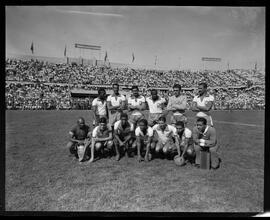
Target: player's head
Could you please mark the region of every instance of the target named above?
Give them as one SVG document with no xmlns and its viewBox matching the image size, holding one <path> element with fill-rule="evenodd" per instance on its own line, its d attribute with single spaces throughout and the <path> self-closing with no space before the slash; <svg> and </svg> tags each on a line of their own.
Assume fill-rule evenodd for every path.
<svg viewBox="0 0 270 220">
<path fill-rule="evenodd" d="M 204 94 L 207 90 L 207 84 L 203 82 L 202 82 L 200 83 L 199 83 L 198 87 L 198 91 L 200 95 Z"/>
<path fill-rule="evenodd" d="M 166 126 L 166 117 L 162 115 L 162 117 L 161 115 L 158 119 L 158 123 L 159 125 L 163 130 Z"/>
<path fill-rule="evenodd" d="M 158 93 L 156 89 L 152 89 L 151 91 L 151 95 L 153 100 L 157 100 L 158 98 Z"/>
<path fill-rule="evenodd" d="M 197 119 L 196 124 L 197 127 L 200 132 L 204 132 L 205 129 L 207 124 L 207 120 L 204 118 L 201 117 Z"/>
<path fill-rule="evenodd" d="M 77 121 L 78 126 L 81 128 L 85 125 L 85 121 L 83 117 L 79 117 Z"/>
<path fill-rule="evenodd" d="M 148 123 L 146 119 L 140 119 L 138 123 L 138 125 L 142 131 L 145 131 L 147 129 L 148 125 Z"/>
<path fill-rule="evenodd" d="M 104 99 L 106 96 L 106 92 L 104 88 L 99 88 L 98 93 L 99 98 Z"/>
<path fill-rule="evenodd" d="M 128 115 L 125 113 L 121 113 L 120 118 L 122 124 L 126 124 L 128 120 Z"/>
<path fill-rule="evenodd" d="M 136 98 L 139 94 L 139 91 L 138 86 L 134 86 L 136 85 L 132 86 L 132 93 Z"/>
<path fill-rule="evenodd" d="M 101 117 L 99 120 L 99 125 L 101 129 L 101 130 L 105 130 L 105 129 L 107 125 L 107 119 L 105 117 Z"/>
<path fill-rule="evenodd" d="M 115 83 L 112 85 L 113 92 L 116 94 L 118 94 L 119 90 L 119 84 Z"/>
<path fill-rule="evenodd" d="M 173 87 L 173 92 L 175 96 L 179 96 L 181 91 L 181 85 L 179 84 L 175 84 Z"/>
<path fill-rule="evenodd" d="M 183 133 L 184 129 L 185 129 L 185 125 L 183 121 L 177 121 L 175 124 L 175 126 L 178 134 L 179 132 L 179 134 Z"/>
</svg>

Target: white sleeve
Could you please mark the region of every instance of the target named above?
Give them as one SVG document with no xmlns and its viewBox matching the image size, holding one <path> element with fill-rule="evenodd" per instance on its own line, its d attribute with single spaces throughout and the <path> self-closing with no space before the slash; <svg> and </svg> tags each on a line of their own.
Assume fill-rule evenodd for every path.
<svg viewBox="0 0 270 220">
<path fill-rule="evenodd" d="M 153 129 L 150 127 L 148 127 L 147 132 L 148 132 L 148 136 L 151 137 L 153 136 Z"/>
<path fill-rule="evenodd" d="M 175 135 L 176 137 L 177 133 L 177 129 L 176 128 L 172 126 L 173 135 Z"/>
<path fill-rule="evenodd" d="M 123 94 L 121 98 L 123 101 L 126 101 L 126 98 Z"/>
<path fill-rule="evenodd" d="M 190 130 L 186 128 L 184 132 L 186 138 L 191 138 L 192 137 L 192 133 L 191 130 Z"/>
<path fill-rule="evenodd" d="M 134 124 L 130 122 L 131 127 L 130 130 L 133 131 L 134 131 Z"/>
<path fill-rule="evenodd" d="M 138 136 L 140 135 L 140 128 L 138 126 L 135 130 L 135 135 Z"/>
<path fill-rule="evenodd" d="M 98 127 L 95 127 L 92 133 L 92 137 L 96 138 L 95 137 L 97 136 L 97 131 Z"/>
<path fill-rule="evenodd" d="M 193 101 L 196 102 L 197 102 L 197 98 L 198 97 L 194 96 Z"/>
<path fill-rule="evenodd" d="M 115 122 L 114 126 L 114 130 L 118 130 L 117 129 L 120 123 L 120 121 L 116 121 L 118 122 Z"/>
<path fill-rule="evenodd" d="M 131 98 L 128 98 L 128 104 L 132 104 L 132 102 Z"/>
<path fill-rule="evenodd" d="M 142 96 L 141 100 L 143 101 L 141 102 L 146 102 L 146 100 L 144 96 Z"/>
<path fill-rule="evenodd" d="M 153 126 L 152 129 L 153 131 L 156 130 L 157 126 L 158 128 L 158 124 L 157 124 Z"/>
<path fill-rule="evenodd" d="M 107 98 L 107 101 L 111 101 L 111 97 L 110 94 Z"/>
<path fill-rule="evenodd" d="M 95 98 L 92 103 L 92 106 L 96 106 L 97 104 L 97 100 Z"/>
<path fill-rule="evenodd" d="M 213 101 L 212 102 L 214 101 L 214 96 L 212 95 L 209 96 L 209 101 Z"/>
</svg>

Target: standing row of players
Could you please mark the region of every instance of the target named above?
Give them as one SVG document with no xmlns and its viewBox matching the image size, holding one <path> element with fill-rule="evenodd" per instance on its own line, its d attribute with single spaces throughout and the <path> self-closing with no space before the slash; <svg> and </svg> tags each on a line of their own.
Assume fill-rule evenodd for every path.
<svg viewBox="0 0 270 220">
<path fill-rule="evenodd" d="M 181 158 L 183 162 L 188 161 L 200 167 L 199 152 L 209 146 L 212 157 L 212 168 L 218 168 L 220 160 L 217 153 L 218 145 L 217 147 L 216 133 L 212 119 L 209 113 L 213 105 L 214 97 L 207 93 L 207 86 L 204 82 L 198 85 L 198 95 L 194 97 L 192 104 L 192 109 L 196 113 L 197 121 L 192 133 L 186 126 L 187 120 L 185 113 L 187 102 L 186 96 L 181 93 L 181 86 L 177 84 L 173 86 L 174 95 L 169 98 L 168 103 L 165 99 L 158 96 L 157 90 L 151 90 L 151 97 L 146 97 L 139 95 L 139 90 L 137 86 L 132 86 L 132 94 L 127 101 L 125 96 L 120 94 L 118 84 L 113 84 L 113 94 L 107 97 L 104 89 L 98 90 L 98 98 L 93 100 L 94 123 L 95 127 L 91 133 L 89 128 L 85 123 L 83 118 L 78 119 L 78 125 L 70 131 L 70 139 L 68 146 L 74 154 L 78 153 L 79 160 L 81 160 L 89 148 L 91 152 L 89 162 L 93 162 L 95 157 L 95 151 L 104 154 L 105 149 L 112 150 L 113 146 L 116 154 L 116 161 L 120 160 L 121 152 L 126 152 L 129 157 L 135 152 L 139 161 L 143 160 L 148 161 L 152 159 L 152 155 L 175 155 Z M 166 123 L 166 117 L 170 111 L 172 113 L 170 125 Z M 143 111 L 149 109 L 148 121 L 146 120 Z"/>
</svg>

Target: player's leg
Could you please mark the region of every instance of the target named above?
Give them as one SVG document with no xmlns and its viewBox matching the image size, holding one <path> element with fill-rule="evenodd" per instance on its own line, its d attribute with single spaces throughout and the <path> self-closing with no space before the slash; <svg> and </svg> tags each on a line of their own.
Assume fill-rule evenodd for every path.
<svg viewBox="0 0 270 220">
<path fill-rule="evenodd" d="M 210 148 L 211 158 L 211 168 L 215 169 L 219 168 L 221 160 L 218 152 L 219 146 L 219 145 L 214 146 L 216 147 L 212 147 Z"/>
<path fill-rule="evenodd" d="M 116 155 L 116 158 L 115 158 L 118 162 L 120 159 L 120 151 L 119 153 L 120 143 L 119 142 L 115 137 L 113 141 L 114 142 L 114 146 Z"/>
<path fill-rule="evenodd" d="M 195 145 L 194 143 L 195 157 L 195 164 L 196 166 L 200 166 L 200 157 L 201 147 L 199 145 Z"/>
<path fill-rule="evenodd" d="M 140 138 L 136 140 L 137 150 L 137 158 L 138 162 L 141 162 L 142 160 L 142 156 L 141 155 L 143 146 L 143 142 L 141 138 Z"/>
<path fill-rule="evenodd" d="M 162 151 L 163 147 L 163 142 L 162 144 L 159 140 L 156 144 L 155 149 L 155 153 L 160 153 Z"/>
<path fill-rule="evenodd" d="M 176 147 L 174 143 L 172 142 L 174 141 L 167 141 L 163 147 L 162 149 L 163 153 L 167 156 L 171 153 L 172 153 L 173 149 L 177 148 Z"/>
<path fill-rule="evenodd" d="M 67 147 L 69 150 L 70 154 L 76 156 L 74 157 L 78 158 L 77 149 L 77 144 L 74 142 L 70 141 L 67 143 Z"/>
</svg>

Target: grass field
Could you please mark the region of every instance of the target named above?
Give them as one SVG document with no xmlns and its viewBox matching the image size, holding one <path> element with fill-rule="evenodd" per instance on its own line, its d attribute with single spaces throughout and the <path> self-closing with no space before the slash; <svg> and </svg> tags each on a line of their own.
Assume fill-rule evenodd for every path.
<svg viewBox="0 0 270 220">
<path fill-rule="evenodd" d="M 102 159 L 90 164 L 80 163 L 69 156 L 69 151 L 65 147 L 68 137 L 68 132 L 75 123 L 78 116 L 83 116 L 89 125 L 92 117 L 92 111 L 6 111 L 6 182 L 5 187 L 6 211 L 65 211 L 152 212 L 263 212 L 264 172 L 264 111 L 217 111 L 213 112 L 214 125 L 217 130 L 218 141 L 221 146 L 220 153 L 222 160 L 221 167 L 217 170 L 204 171 L 188 165 L 183 167 L 177 167 L 172 160 L 162 159 L 155 159 L 148 163 L 144 162 L 138 163 L 136 158 L 123 158 L 118 162 L 111 158 Z M 193 112 L 186 112 L 190 120 L 188 127 L 192 128 L 193 120 Z"/>
</svg>

